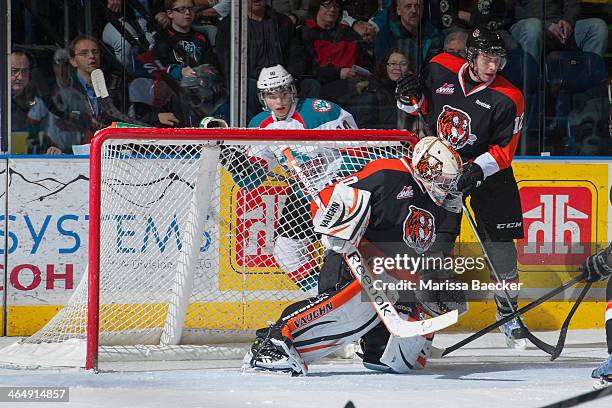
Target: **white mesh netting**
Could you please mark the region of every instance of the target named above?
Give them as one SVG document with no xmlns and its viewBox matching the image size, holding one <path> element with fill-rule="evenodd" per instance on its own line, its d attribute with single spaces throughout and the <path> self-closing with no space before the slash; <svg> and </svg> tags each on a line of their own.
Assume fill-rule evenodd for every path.
<svg viewBox="0 0 612 408">
<path fill-rule="evenodd" d="M 173 359 L 175 354 L 195 359 L 209 354 L 219 358 L 240 357 L 244 351 L 229 344 L 250 342 L 255 329 L 269 325 L 288 303 L 316 294 L 318 268 L 322 259 L 322 249 L 312 229 L 309 201 L 297 178 L 284 164 L 283 148 L 288 147 L 301 166 L 304 174 L 316 189 L 359 170 L 372 159 L 401 156 L 404 148 L 397 142 L 320 142 L 303 143 L 240 141 L 223 143 L 135 139 L 106 141 L 103 146 L 101 164 L 99 313 L 100 361 L 115 353 L 122 359 L 135 354 L 149 357 L 159 351 L 162 359 Z M 68 303 L 45 327 L 21 343 L 27 347 L 45 344 L 74 344 L 86 339 L 88 282 L 86 274 Z M 208 345 L 202 348 L 187 345 Z"/>
</svg>

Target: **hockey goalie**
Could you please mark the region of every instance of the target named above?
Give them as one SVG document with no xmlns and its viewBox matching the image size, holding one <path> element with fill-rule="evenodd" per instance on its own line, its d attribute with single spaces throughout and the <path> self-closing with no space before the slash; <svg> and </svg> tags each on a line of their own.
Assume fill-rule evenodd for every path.
<svg viewBox="0 0 612 408">
<path fill-rule="evenodd" d="M 447 141 L 428 136 L 417 143 L 411 161 L 407 157 L 375 160 L 356 173 L 325 188 L 311 202 L 314 230 L 321 233 L 326 255 L 319 277 L 318 296 L 294 303 L 285 309 L 278 320 L 268 328 L 258 329 L 255 341 L 243 361 L 243 370 L 266 370 L 288 372 L 294 375 L 305 375 L 309 364 L 360 338 L 364 364 L 367 368 L 396 373 L 405 373 L 415 368 L 423 368 L 429 355 L 433 335 L 406 337 L 391 336 L 371 303 L 363 299 L 360 282 L 354 279 L 343 258 L 344 254 L 353 253 L 367 243 L 380 244 L 384 255 L 391 257 L 399 253 L 416 256 L 435 250 L 437 238 L 446 235 L 444 220 L 449 210 L 457 211 L 455 186 L 461 171 L 462 161 Z M 394 308 L 407 320 L 418 320 L 422 313 L 417 303 L 402 303 L 401 295 Z"/>
</svg>

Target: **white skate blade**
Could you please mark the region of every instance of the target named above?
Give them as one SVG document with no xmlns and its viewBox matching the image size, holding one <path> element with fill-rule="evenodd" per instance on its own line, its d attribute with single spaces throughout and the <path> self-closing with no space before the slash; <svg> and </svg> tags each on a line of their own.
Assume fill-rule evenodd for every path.
<svg viewBox="0 0 612 408">
<path fill-rule="evenodd" d="M 602 377 L 600 378 L 595 380 L 593 384 L 593 388 L 597 390 L 602 389 L 607 387 L 612 386 L 612 381 L 609 380 L 604 377 Z"/>
</svg>

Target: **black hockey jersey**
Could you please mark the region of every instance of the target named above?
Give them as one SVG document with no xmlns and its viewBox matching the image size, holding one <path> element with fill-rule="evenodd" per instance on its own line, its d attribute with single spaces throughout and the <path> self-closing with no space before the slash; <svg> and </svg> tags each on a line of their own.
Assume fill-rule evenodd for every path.
<svg viewBox="0 0 612 408">
<path fill-rule="evenodd" d="M 423 71 L 424 95 L 421 106 L 430 127 L 436 131 L 436 135 L 447 139 L 458 152 L 464 160 L 474 160 L 483 168 L 484 174 L 488 176 L 510 166 L 517 146 L 523 124 L 524 110 L 524 101 L 521 91 L 499 74 L 492 80 L 473 87 L 466 86 L 465 78 L 468 74 L 468 62 L 445 52 L 433 58 Z M 400 108 L 412 114 L 415 110 L 410 106 L 398 104 Z"/>
<path fill-rule="evenodd" d="M 406 157 L 399 159 L 381 159 L 375 160 L 367 165 L 360 171 L 338 182 L 356 188 L 369 191 L 371 195 L 370 203 L 371 211 L 369 223 L 364 235 L 365 239 L 377 247 L 387 256 L 394 256 L 398 254 L 407 254 L 411 256 L 417 256 L 430 250 L 438 234 L 446 232 L 442 220 L 450 217 L 444 217 L 448 212 L 434 203 L 421 184 L 414 179 L 412 168 Z M 327 205 L 333 191 L 333 184 L 322 190 L 319 194 L 323 205 Z M 317 208 L 316 203 L 312 202 L 312 208 L 313 218 Z"/>
</svg>

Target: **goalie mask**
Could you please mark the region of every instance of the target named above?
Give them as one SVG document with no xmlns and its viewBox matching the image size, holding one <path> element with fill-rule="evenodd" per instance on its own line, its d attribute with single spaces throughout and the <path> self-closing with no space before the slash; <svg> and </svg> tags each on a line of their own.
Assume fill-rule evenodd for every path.
<svg viewBox="0 0 612 408">
<path fill-rule="evenodd" d="M 462 162 L 458 154 L 446 140 L 431 136 L 422 139 L 416 144 L 412 158 L 412 164 L 414 171 L 414 176 L 424 187 L 428 194 L 435 203 L 450 211 L 456 212 L 460 212 L 462 207 L 461 197 L 461 193 L 456 190 L 456 184 L 458 179 L 461 174 Z"/>
<path fill-rule="evenodd" d="M 291 107 L 297 97 L 297 92 L 292 75 L 280 64 L 270 67 L 262 68 L 257 81 L 258 97 L 265 110 L 271 110 L 265 99 L 266 97 L 275 96 L 280 97 L 284 95 L 290 96 Z"/>
</svg>

